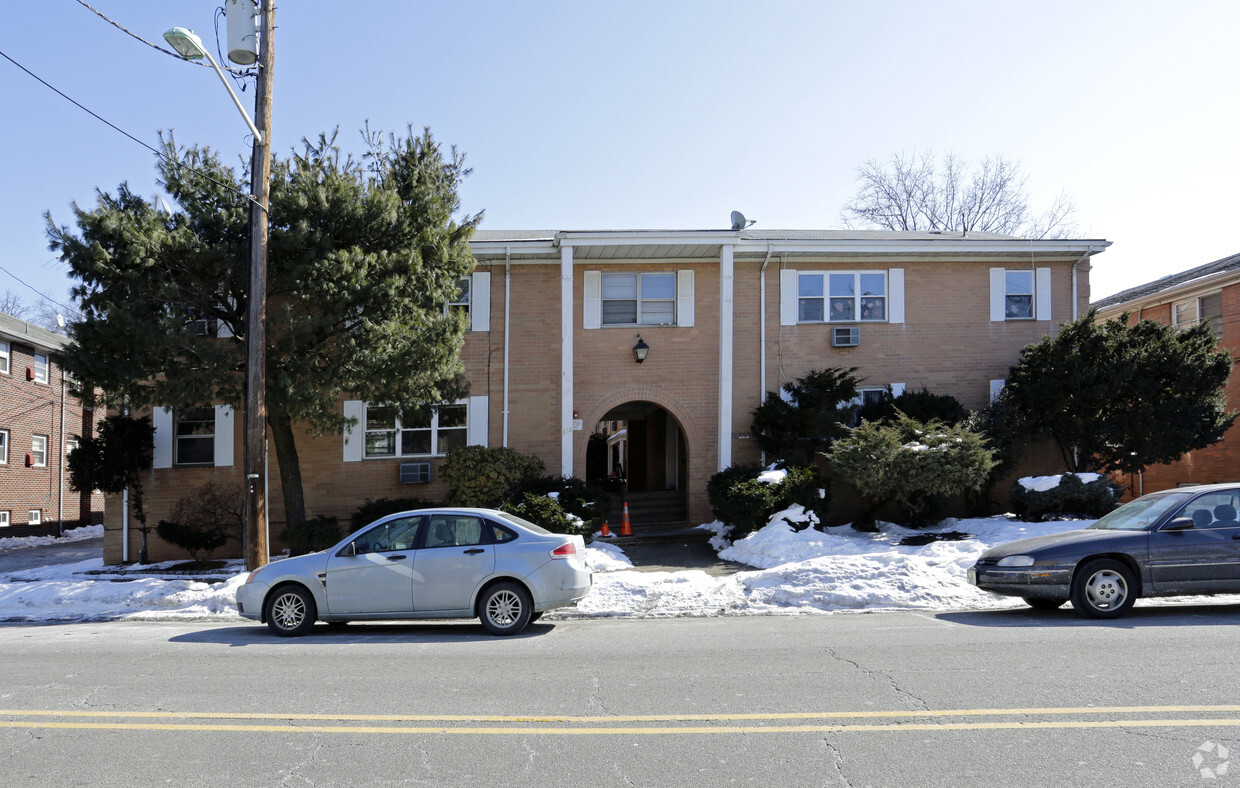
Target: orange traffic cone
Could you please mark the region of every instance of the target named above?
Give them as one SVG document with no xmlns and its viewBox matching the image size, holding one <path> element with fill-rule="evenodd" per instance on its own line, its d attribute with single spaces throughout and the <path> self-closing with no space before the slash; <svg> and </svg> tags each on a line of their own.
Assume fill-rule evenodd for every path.
<svg viewBox="0 0 1240 788">
<path fill-rule="evenodd" d="M 605 520 L 601 528 L 601 537 L 608 537 L 612 536 L 609 526 L 607 521 Z"/>
<path fill-rule="evenodd" d="M 627 501 L 624 504 L 621 527 L 619 534 L 621 536 L 632 536 L 632 531 Z"/>
</svg>

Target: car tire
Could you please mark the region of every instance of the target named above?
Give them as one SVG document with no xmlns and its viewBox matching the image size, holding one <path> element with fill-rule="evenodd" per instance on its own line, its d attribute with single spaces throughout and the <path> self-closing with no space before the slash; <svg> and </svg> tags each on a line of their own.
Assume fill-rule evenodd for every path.
<svg viewBox="0 0 1240 788">
<path fill-rule="evenodd" d="M 283 637 L 299 636 L 309 631 L 313 626 L 317 617 L 317 610 L 313 597 L 310 592 L 300 585 L 291 584 L 279 587 L 269 595 L 266 603 L 265 618 L 269 628 L 276 634 Z"/>
<path fill-rule="evenodd" d="M 1031 607 L 1035 609 L 1048 611 L 1058 609 L 1069 600 L 1063 599 L 1041 598 L 1024 598 L 1024 602 Z"/>
<path fill-rule="evenodd" d="M 539 620 L 543 616 L 543 612 L 533 612 L 529 620 L 529 623 L 533 623 Z"/>
<path fill-rule="evenodd" d="M 1074 576 L 1071 589 L 1071 600 L 1074 608 L 1079 614 L 1093 618 L 1117 618 L 1129 610 L 1137 599 L 1137 589 L 1133 573 L 1124 563 L 1111 559 L 1098 559 L 1082 565 Z"/>
<path fill-rule="evenodd" d="M 532 601 L 528 592 L 519 584 L 511 582 L 501 582 L 487 588 L 479 600 L 477 611 L 483 627 L 490 634 L 502 636 L 514 635 L 522 631 L 529 623 L 532 615 Z"/>
</svg>

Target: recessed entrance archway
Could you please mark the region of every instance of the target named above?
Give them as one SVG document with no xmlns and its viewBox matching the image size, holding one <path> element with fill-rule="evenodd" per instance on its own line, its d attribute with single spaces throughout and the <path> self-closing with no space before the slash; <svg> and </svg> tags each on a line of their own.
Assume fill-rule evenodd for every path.
<svg viewBox="0 0 1240 788">
<path fill-rule="evenodd" d="M 686 492 L 688 487 L 689 447 L 685 432 L 677 418 L 665 408 L 649 401 L 633 400 L 610 408 L 595 425 L 586 452 L 587 479 L 603 485 L 617 500 L 628 503 L 634 527 L 668 524 L 682 525 L 687 517 Z"/>
</svg>

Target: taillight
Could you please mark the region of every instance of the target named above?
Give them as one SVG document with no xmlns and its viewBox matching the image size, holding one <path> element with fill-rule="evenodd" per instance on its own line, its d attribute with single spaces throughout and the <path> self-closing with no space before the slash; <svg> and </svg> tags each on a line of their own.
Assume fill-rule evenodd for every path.
<svg viewBox="0 0 1240 788">
<path fill-rule="evenodd" d="M 567 558 L 571 556 L 575 556 L 577 552 L 574 542 L 568 542 L 551 551 L 552 558 Z"/>
</svg>

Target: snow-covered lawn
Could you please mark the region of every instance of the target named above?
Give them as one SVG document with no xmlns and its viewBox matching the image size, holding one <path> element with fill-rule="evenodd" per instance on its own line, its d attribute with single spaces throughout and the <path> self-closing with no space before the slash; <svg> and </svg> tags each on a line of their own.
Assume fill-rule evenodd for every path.
<svg viewBox="0 0 1240 788">
<path fill-rule="evenodd" d="M 573 609 L 552 612 L 547 618 L 696 616 L 819 613 L 849 610 L 908 609 L 960 610 L 1009 606 L 1014 602 L 994 597 L 965 584 L 965 571 L 986 547 L 1026 536 L 1081 527 L 1088 522 L 1022 523 L 1003 518 L 952 520 L 927 533 L 884 524 L 879 534 L 860 533 L 846 527 L 795 532 L 782 518 L 804 519 L 796 509 L 776 515 L 768 526 L 720 553 L 723 558 L 759 568 L 719 578 L 701 571 L 637 572 L 620 549 L 600 540 L 587 548 L 586 561 L 595 573 L 593 591 Z M 234 610 L 234 594 L 246 575 L 239 561 L 218 572 L 227 580 L 208 583 L 171 574 L 172 563 L 121 570 L 93 560 L 14 572 L 0 577 L 0 619 L 36 621 L 120 619 L 205 620 L 241 620 Z M 961 531 L 972 536 L 958 541 L 938 541 L 917 547 L 898 544 L 907 535 Z M 53 540 L 0 540 L 0 551 L 25 548 Z M 101 535 L 99 527 L 71 532 L 74 539 Z"/>
</svg>

